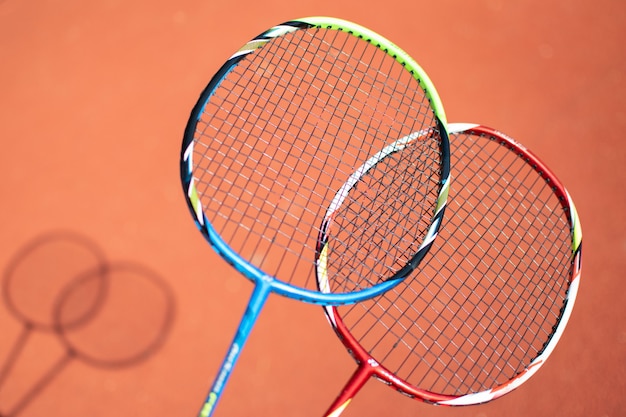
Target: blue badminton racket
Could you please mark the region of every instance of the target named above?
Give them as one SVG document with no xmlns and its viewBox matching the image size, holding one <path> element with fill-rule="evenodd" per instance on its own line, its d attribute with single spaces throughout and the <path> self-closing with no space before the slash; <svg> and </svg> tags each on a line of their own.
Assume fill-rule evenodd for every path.
<svg viewBox="0 0 626 417">
<path fill-rule="evenodd" d="M 383 37 L 359 25 L 335 18 L 313 17 L 281 23 L 252 39 L 228 59 L 206 86 L 191 113 L 182 144 L 180 167 L 185 196 L 196 225 L 216 252 L 254 284 L 252 295 L 234 338 L 199 415 L 211 415 L 263 305 L 271 292 L 310 303 L 335 306 L 372 298 L 394 287 L 418 265 L 437 234 L 447 197 L 449 169 L 449 145 L 444 110 L 433 85 L 420 66 L 402 50 Z M 320 288 L 318 282 L 327 282 L 327 288 Z"/>
</svg>

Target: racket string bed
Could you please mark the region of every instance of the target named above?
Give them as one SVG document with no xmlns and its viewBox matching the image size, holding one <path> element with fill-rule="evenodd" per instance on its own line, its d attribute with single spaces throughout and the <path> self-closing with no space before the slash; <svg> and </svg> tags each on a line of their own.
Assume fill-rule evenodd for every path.
<svg viewBox="0 0 626 417">
<path fill-rule="evenodd" d="M 374 277 L 375 282 L 390 276 L 409 261 L 407 255 L 417 250 L 418 241 L 416 237 L 426 233 L 424 224 L 419 221 L 425 214 L 418 211 L 410 201 L 436 201 L 436 190 L 428 189 L 400 187 L 401 184 L 412 184 L 404 179 L 405 176 L 418 176 L 423 172 L 429 175 L 422 161 L 416 160 L 404 161 L 394 158 L 385 158 L 400 172 L 401 178 L 389 178 L 387 174 L 391 168 L 385 170 L 385 174 L 376 180 L 376 186 L 361 178 L 361 186 L 356 187 L 355 204 L 344 204 L 337 212 L 335 224 L 339 234 L 329 244 L 334 253 L 341 254 L 333 258 L 333 264 L 329 266 L 333 291 L 350 291 L 352 283 L 348 280 L 341 278 L 345 271 L 356 271 L 357 275 L 365 277 Z M 400 229 L 401 234 L 389 229 L 385 223 L 401 224 L 406 225 Z M 385 264 L 381 261 L 388 258 L 395 259 L 394 264 Z M 368 234 L 354 235 L 354 230 L 365 230 Z M 397 241 L 404 241 L 406 246 L 398 246 Z M 373 196 L 365 196 L 373 190 L 377 190 Z M 365 263 L 368 257 L 378 261 Z M 413 250 L 405 249 L 412 244 Z M 380 213 L 386 213 L 383 217 Z"/>
<path fill-rule="evenodd" d="M 322 65 L 310 64 L 317 71 L 310 76 L 317 81 L 321 71 L 326 78 L 322 78 L 317 96 L 313 99 L 307 90 L 302 94 L 296 94 L 298 83 L 290 90 L 281 87 L 281 83 L 292 85 L 289 73 L 276 70 L 288 66 L 294 57 L 280 58 L 286 62 L 267 62 L 265 55 L 282 56 L 293 47 L 289 43 L 284 50 L 276 51 L 270 48 L 254 57 L 273 69 L 266 77 L 273 83 L 268 94 L 265 84 L 256 79 L 260 70 L 257 66 L 239 64 L 235 80 L 248 80 L 242 91 L 263 88 L 263 92 L 250 97 L 259 108 L 249 111 L 235 103 L 242 100 L 236 87 L 229 84 L 230 78 L 226 77 L 208 105 L 216 111 L 206 110 L 200 122 L 212 127 L 196 139 L 196 144 L 210 141 L 210 153 L 196 153 L 199 176 L 195 179 L 199 195 L 213 195 L 204 213 L 216 216 L 223 224 L 219 234 L 234 242 L 267 241 L 273 247 L 283 241 L 283 250 L 309 264 L 315 263 L 315 247 L 302 244 L 309 236 L 319 234 L 319 210 L 328 206 L 328 200 L 332 195 L 332 187 L 323 192 L 318 184 L 338 183 L 334 178 L 347 178 L 353 171 L 355 162 L 375 153 L 371 143 L 382 143 L 383 138 L 400 134 L 398 127 L 414 120 L 417 115 L 393 113 L 393 119 L 389 115 L 389 100 L 399 94 L 395 85 L 390 86 L 389 75 L 376 75 L 388 81 L 377 88 L 374 78 L 366 87 L 365 81 L 372 77 L 367 71 L 354 72 L 361 64 L 348 65 L 340 77 L 347 71 L 351 78 L 361 78 L 353 97 L 344 92 L 333 97 L 342 78 L 329 80 L 333 73 L 341 71 L 338 61 L 334 61 L 332 69 L 324 71 Z M 418 161 L 423 171 L 419 179 L 434 190 L 432 198 L 413 201 L 425 201 L 422 219 L 430 220 L 432 207 L 441 185 L 436 179 L 441 177 L 439 139 L 435 135 L 423 149 L 435 154 L 428 160 Z M 294 262 L 287 262 L 288 268 L 275 267 L 272 274 L 291 282 L 304 271 L 293 268 Z M 407 182 L 408 173 L 393 168 L 386 161 L 384 171 L 387 176 L 394 175 L 400 185 Z M 353 273 L 343 286 L 347 290 L 371 286 L 370 282 L 359 283 L 361 274 Z M 350 102 L 345 114 L 327 114 L 328 104 L 334 99 L 339 103 Z M 289 122 L 302 113 L 303 96 L 315 102 L 295 127 Z M 256 259 L 262 268 L 269 263 L 268 258 L 279 255 L 266 251 Z M 420 109 L 423 94 L 404 106 L 408 109 Z M 384 118 L 397 127 L 381 134 Z M 254 135 L 247 134 L 249 130 L 237 123 L 246 123 L 260 130 Z M 247 234 L 227 235 L 224 230 L 247 229 Z M 362 243 L 367 241 L 366 235 L 360 232 L 352 238 Z M 241 209 L 235 198 L 252 200 Z M 216 178 L 223 178 L 227 185 L 212 185 Z M 274 203 L 271 196 L 292 194 Z M 409 96 L 406 86 L 401 86 L 402 100 Z M 328 129 L 333 129 L 332 142 L 327 145 Z M 249 249 L 263 252 L 258 242 Z M 290 246 L 298 246 L 300 253 L 289 252 Z M 372 91 L 376 91 L 379 100 L 372 103 Z M 288 237 L 296 235 L 301 238 L 292 243 Z M 430 222 L 422 220 L 421 233 Z M 354 108 L 355 117 L 345 117 Z M 428 171 L 427 162 L 432 162 L 433 171 Z M 434 120 L 420 122 L 427 125 L 435 124 Z M 320 115 L 314 113 L 315 108 L 323 109 Z M 370 211 L 371 216 L 380 216 L 379 212 Z M 294 231 L 286 231 L 291 221 Z M 334 38 L 344 34 L 335 30 Z M 361 103 L 357 112 L 353 102 Z M 281 276 L 289 269 L 290 277 Z M 305 184 L 315 188 L 303 190 Z M 401 195 L 399 191 L 392 197 L 396 199 Z M 335 87 L 327 92 L 327 84 Z M 300 204 L 294 203 L 295 198 L 302 200 Z M 242 246 L 235 251 L 246 252 Z M 249 177 L 258 175 L 255 182 Z M 269 222 L 265 210 L 270 211 Z M 347 85 L 353 84 L 352 80 L 346 80 Z M 287 42 L 293 36 L 284 36 Z M 419 209 L 419 205 L 413 203 L 412 207 Z M 369 62 L 364 69 L 372 68 Z M 362 115 L 371 112 L 370 118 Z M 263 166 L 265 172 L 257 172 Z M 321 124 L 325 130 L 318 131 Z"/>
</svg>

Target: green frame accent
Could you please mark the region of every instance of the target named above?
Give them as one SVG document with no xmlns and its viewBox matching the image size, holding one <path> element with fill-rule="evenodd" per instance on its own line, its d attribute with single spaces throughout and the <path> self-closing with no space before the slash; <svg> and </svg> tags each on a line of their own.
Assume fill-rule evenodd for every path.
<svg viewBox="0 0 626 417">
<path fill-rule="evenodd" d="M 395 59 L 406 68 L 411 73 L 428 95 L 432 106 L 443 125 L 447 127 L 447 118 L 440 98 L 432 81 L 423 68 L 406 52 L 388 39 L 369 29 L 358 24 L 352 22 L 337 18 L 322 16 L 313 16 L 305 18 L 295 19 L 294 22 L 300 22 L 320 28 L 324 28 L 342 31 L 350 33 L 371 43 Z"/>
</svg>

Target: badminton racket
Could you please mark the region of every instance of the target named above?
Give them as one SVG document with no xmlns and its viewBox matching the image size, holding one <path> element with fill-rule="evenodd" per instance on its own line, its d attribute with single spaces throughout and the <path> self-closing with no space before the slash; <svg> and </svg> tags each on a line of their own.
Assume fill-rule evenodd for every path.
<svg viewBox="0 0 626 417">
<path fill-rule="evenodd" d="M 512 391 L 534 375 L 553 351 L 569 319 L 578 289 L 581 270 L 581 226 L 571 197 L 552 171 L 523 145 L 502 133 L 488 127 L 466 124 L 452 124 L 448 126 L 450 136 L 452 184 L 446 210 L 446 221 L 441 229 L 436 244 L 418 270 L 396 287 L 379 297 L 348 306 L 324 306 L 326 314 L 335 331 L 358 364 L 357 369 L 324 416 L 338 417 L 372 375 L 408 396 L 428 403 L 444 405 L 467 405 L 487 402 Z M 333 282 L 321 282 L 320 287 L 334 289 Z"/>
<path fill-rule="evenodd" d="M 373 31 L 353 23 L 329 17 L 312 17 L 282 23 L 255 37 L 229 58 L 209 82 L 192 111 L 184 134 L 180 163 L 182 183 L 188 205 L 197 227 L 216 252 L 255 285 L 245 312 L 199 415 L 211 415 L 262 307 L 271 292 L 310 303 L 329 305 L 352 303 L 373 297 L 395 286 L 417 266 L 430 247 L 438 231 L 447 198 L 449 167 L 449 147 L 444 110 L 432 83 L 421 67 L 401 49 Z M 318 287 L 317 274 L 341 284 L 341 290 L 330 292 Z"/>
</svg>

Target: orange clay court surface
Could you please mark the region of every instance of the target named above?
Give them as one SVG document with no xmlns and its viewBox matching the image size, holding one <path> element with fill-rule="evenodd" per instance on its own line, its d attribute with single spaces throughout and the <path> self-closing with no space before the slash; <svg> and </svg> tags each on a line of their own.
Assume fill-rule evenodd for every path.
<svg viewBox="0 0 626 417">
<path fill-rule="evenodd" d="M 583 226 L 583 275 L 578 299 L 563 338 L 546 365 L 524 386 L 493 403 L 465 408 L 439 408 L 412 400 L 370 380 L 343 415 L 444 417 L 549 416 L 617 417 L 626 415 L 626 189 L 626 98 L 626 3 L 620 0 L 479 0 L 475 1 L 361 0 L 174 1 L 116 0 L 86 1 L 0 0 L 0 270 L 2 278 L 0 312 L 0 417 L 195 416 L 229 344 L 253 287 L 211 251 L 193 224 L 182 195 L 178 167 L 181 138 L 190 111 L 202 88 L 227 57 L 252 37 L 275 24 L 297 17 L 325 15 L 351 20 L 379 32 L 403 48 L 423 66 L 439 90 L 450 122 L 475 122 L 498 128 L 525 144 L 551 167 L 569 190 L 577 206 Z M 356 367 L 331 330 L 320 308 L 271 294 L 214 415 L 314 417 L 321 416 Z M 49 326 L 54 318 L 63 324 L 62 331 Z M 104 283 L 102 269 L 110 271 Z"/>
</svg>

